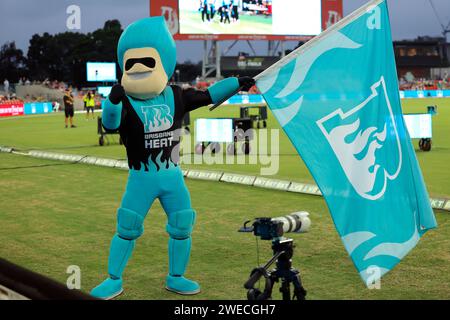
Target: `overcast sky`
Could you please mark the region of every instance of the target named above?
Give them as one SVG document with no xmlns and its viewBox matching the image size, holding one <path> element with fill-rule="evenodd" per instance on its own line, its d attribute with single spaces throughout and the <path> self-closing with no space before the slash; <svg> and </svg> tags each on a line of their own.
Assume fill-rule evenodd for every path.
<svg viewBox="0 0 450 320">
<path fill-rule="evenodd" d="M 149 15 L 149 0 L 4 0 L 0 0 L 0 45 L 8 41 L 15 41 L 18 47 L 26 53 L 31 36 L 36 33 L 48 32 L 52 34 L 67 31 L 66 24 L 67 17 L 66 10 L 69 5 L 75 4 L 81 7 L 81 32 L 89 32 L 101 27 L 107 19 L 119 19 L 124 27 L 133 21 Z M 430 4 L 430 0 L 388 0 L 392 25 L 393 38 L 397 40 L 415 38 L 422 35 L 439 36 L 442 29 Z M 189 59 L 196 61 L 201 60 L 202 50 L 202 42 L 182 41 L 177 43 L 178 51 L 178 60 L 182 62 Z M 450 0 L 432 0 L 442 22 L 446 25 L 450 22 Z M 367 0 L 344 0 L 344 11 L 345 15 L 367 2 Z M 242 43 L 233 49 L 229 54 L 235 54 L 239 51 L 251 51 L 246 44 Z M 254 43 L 258 54 L 265 54 L 267 49 L 264 43 Z M 295 45 L 291 42 L 287 47 Z M 228 45 L 224 43 L 222 48 Z"/>
</svg>

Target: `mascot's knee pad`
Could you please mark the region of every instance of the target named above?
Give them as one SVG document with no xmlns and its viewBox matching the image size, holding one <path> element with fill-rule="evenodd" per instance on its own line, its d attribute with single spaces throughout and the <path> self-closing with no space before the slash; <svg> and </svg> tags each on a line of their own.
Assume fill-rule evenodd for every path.
<svg viewBox="0 0 450 320">
<path fill-rule="evenodd" d="M 145 218 L 133 211 L 125 208 L 119 208 L 117 214 L 118 221 L 117 226 L 117 232 L 119 236 L 125 239 L 132 240 L 136 239 L 141 236 L 144 230 L 143 223 Z"/>
<path fill-rule="evenodd" d="M 192 209 L 187 209 L 168 214 L 168 223 L 166 229 L 170 236 L 175 239 L 185 239 L 190 237 L 195 221 L 196 216 L 196 212 Z"/>
</svg>

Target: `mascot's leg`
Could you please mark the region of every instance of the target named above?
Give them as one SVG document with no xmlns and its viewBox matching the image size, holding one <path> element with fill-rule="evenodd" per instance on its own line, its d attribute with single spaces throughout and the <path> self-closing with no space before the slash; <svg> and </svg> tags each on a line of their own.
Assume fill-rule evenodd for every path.
<svg viewBox="0 0 450 320">
<path fill-rule="evenodd" d="M 200 292 L 200 288 L 197 282 L 186 279 L 184 275 L 189 261 L 191 248 L 191 234 L 196 214 L 194 210 L 190 209 L 185 210 L 169 213 L 168 214 L 168 218 L 167 231 L 170 236 L 168 249 L 169 253 L 169 273 L 166 279 L 166 288 L 171 291 L 181 294 L 188 295 L 196 294 Z"/>
<path fill-rule="evenodd" d="M 166 289 L 180 294 L 189 295 L 200 293 L 200 287 L 198 283 L 184 277 L 185 272 L 189 261 L 191 248 L 191 234 L 195 222 L 196 212 L 191 207 L 190 195 L 184 183 L 184 179 L 181 170 L 177 171 L 170 178 L 166 180 L 164 191 L 160 196 L 161 203 L 168 216 L 168 221 L 166 229 L 170 237 L 168 246 L 169 260 L 169 273 L 166 279 Z"/>
<path fill-rule="evenodd" d="M 111 299 L 122 293 L 122 276 L 123 272 L 135 246 L 136 239 L 142 235 L 143 231 L 143 223 L 146 215 L 154 199 L 153 195 L 143 192 L 150 190 L 145 187 L 146 184 L 144 179 L 140 179 L 130 174 L 126 191 L 123 198 L 121 207 L 117 211 L 117 233 L 113 238 L 111 242 L 110 251 L 108 262 L 108 268 L 109 278 L 96 287 L 90 292 L 92 296 L 103 299 Z"/>
</svg>

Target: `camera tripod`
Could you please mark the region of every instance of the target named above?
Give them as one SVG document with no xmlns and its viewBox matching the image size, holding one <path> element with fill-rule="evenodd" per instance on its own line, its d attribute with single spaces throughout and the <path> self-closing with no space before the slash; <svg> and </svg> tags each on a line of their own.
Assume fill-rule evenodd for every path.
<svg viewBox="0 0 450 320">
<path fill-rule="evenodd" d="M 292 258 L 294 251 L 293 239 L 281 238 L 277 238 L 272 241 L 272 249 L 274 253 L 273 257 L 263 266 L 253 270 L 248 281 L 243 285 L 247 290 L 247 296 L 248 300 L 270 300 L 272 295 L 273 287 L 275 283 L 281 281 L 280 291 L 284 300 L 305 300 L 307 292 L 303 287 L 301 281 L 300 272 L 292 267 Z M 261 277 L 265 277 L 265 287 L 263 292 L 254 287 Z M 291 282 L 294 288 L 294 292 L 292 298 L 290 287 Z M 276 268 L 269 271 L 269 269 L 274 262 L 276 262 Z"/>
</svg>

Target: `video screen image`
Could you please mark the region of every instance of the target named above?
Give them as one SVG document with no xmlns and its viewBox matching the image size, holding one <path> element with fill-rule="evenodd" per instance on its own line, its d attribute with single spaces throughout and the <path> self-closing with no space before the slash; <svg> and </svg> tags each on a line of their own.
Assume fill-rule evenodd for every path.
<svg viewBox="0 0 450 320">
<path fill-rule="evenodd" d="M 116 63 L 105 63 L 87 62 L 87 81 L 92 82 L 109 82 L 117 80 L 116 71 Z"/>
<path fill-rule="evenodd" d="M 179 0 L 180 30 L 180 34 L 208 34 L 263 35 L 318 35 L 321 31 L 321 0 L 228 0 Z"/>
<path fill-rule="evenodd" d="M 228 143 L 233 142 L 234 135 L 233 134 L 233 119 L 196 119 L 196 127 L 195 131 L 196 135 L 196 142 L 209 142 Z"/>
</svg>

